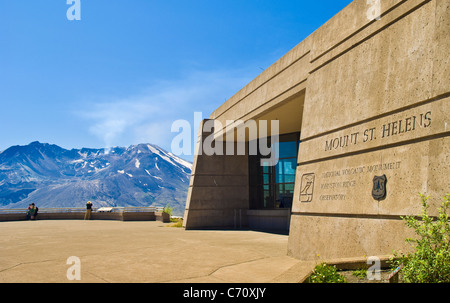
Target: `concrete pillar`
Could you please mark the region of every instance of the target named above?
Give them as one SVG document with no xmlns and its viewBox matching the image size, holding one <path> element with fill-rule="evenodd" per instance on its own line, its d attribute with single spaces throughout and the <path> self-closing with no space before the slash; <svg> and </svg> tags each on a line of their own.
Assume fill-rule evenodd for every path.
<svg viewBox="0 0 450 303">
<path fill-rule="evenodd" d="M 189 189 L 188 193 L 184 218 L 184 224 L 186 229 L 229 228 L 239 228 L 247 225 L 246 212 L 249 207 L 249 187 L 248 164 L 248 156 L 226 155 L 207 155 L 200 150 L 204 141 L 214 132 L 205 132 L 203 127 L 206 122 L 212 120 L 203 120 L 200 126 Z"/>
</svg>

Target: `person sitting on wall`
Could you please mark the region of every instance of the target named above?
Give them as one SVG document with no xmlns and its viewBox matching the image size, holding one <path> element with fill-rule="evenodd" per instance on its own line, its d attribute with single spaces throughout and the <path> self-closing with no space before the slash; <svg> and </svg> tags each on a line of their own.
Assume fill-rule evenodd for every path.
<svg viewBox="0 0 450 303">
<path fill-rule="evenodd" d="M 30 206 L 28 206 L 26 214 L 27 220 L 30 220 L 31 218 L 31 204 L 28 205 Z"/>
<path fill-rule="evenodd" d="M 31 203 L 28 208 L 27 211 L 27 220 L 35 220 L 37 213 L 38 209 L 35 205 L 34 203 Z"/>
<path fill-rule="evenodd" d="M 90 220 L 91 215 L 92 205 L 93 205 L 91 201 L 88 201 L 86 205 L 86 211 L 85 215 L 84 220 Z"/>
</svg>

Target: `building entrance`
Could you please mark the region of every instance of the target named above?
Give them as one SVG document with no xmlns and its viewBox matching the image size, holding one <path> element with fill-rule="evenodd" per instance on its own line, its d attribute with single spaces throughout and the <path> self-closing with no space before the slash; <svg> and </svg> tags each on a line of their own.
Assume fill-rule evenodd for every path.
<svg viewBox="0 0 450 303">
<path fill-rule="evenodd" d="M 253 156 L 249 156 L 249 161 L 250 209 L 267 209 L 292 208 L 292 203 L 295 184 L 295 180 L 300 132 L 280 136 L 277 154 L 279 158 L 277 165 L 273 166 L 261 166 L 261 159 L 265 159 L 262 155 Z"/>
</svg>

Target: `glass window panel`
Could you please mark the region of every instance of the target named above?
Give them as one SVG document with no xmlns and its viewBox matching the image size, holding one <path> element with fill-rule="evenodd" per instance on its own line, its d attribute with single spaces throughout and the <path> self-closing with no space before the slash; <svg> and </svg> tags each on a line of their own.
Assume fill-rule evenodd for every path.
<svg viewBox="0 0 450 303">
<path fill-rule="evenodd" d="M 275 168 L 275 175 L 276 183 L 280 183 L 295 182 L 296 166 L 296 159 L 294 158 L 292 159 L 285 159 L 279 160 L 279 161 Z"/>
<path fill-rule="evenodd" d="M 263 174 L 263 184 L 268 184 L 270 183 L 270 179 L 269 174 Z"/>
<path fill-rule="evenodd" d="M 284 182 L 295 182 L 296 166 L 296 158 L 292 159 L 289 159 L 285 160 L 284 165 L 284 170 L 285 178 Z"/>
<path fill-rule="evenodd" d="M 284 192 L 287 193 L 292 193 L 293 195 L 295 184 L 296 183 L 293 183 L 289 184 L 284 184 Z"/>
<path fill-rule="evenodd" d="M 280 141 L 278 145 L 277 155 L 279 158 L 279 163 L 275 166 L 270 166 L 270 161 L 266 159 L 262 155 L 258 155 L 251 159 L 249 158 L 249 164 L 254 165 L 249 167 L 258 189 L 257 199 L 254 203 L 254 208 L 269 209 L 277 207 L 291 207 L 295 183 L 295 177 L 297 169 L 297 157 L 299 141 L 299 134 L 280 135 L 279 139 Z M 261 165 L 261 160 L 269 166 Z"/>
<path fill-rule="evenodd" d="M 293 196 L 294 184 L 283 183 L 283 184 L 277 184 L 276 201 L 280 208 L 290 208 L 292 205 Z"/>
<path fill-rule="evenodd" d="M 283 183 L 283 164 L 282 160 L 280 160 L 275 167 L 275 182 L 278 183 Z"/>
<path fill-rule="evenodd" d="M 292 141 L 288 142 L 279 142 L 279 158 L 286 158 L 293 157 L 297 157 L 297 142 L 295 141 Z"/>
<path fill-rule="evenodd" d="M 285 183 L 291 182 L 295 182 L 295 175 L 285 175 L 284 180 Z"/>
<path fill-rule="evenodd" d="M 263 199 L 264 205 L 263 203 L 264 208 L 270 207 L 272 200 L 273 199 L 270 193 L 270 191 L 264 190 L 263 195 Z"/>
<path fill-rule="evenodd" d="M 295 175 L 296 171 L 296 158 L 292 158 L 294 159 L 287 159 L 283 161 L 284 163 L 284 174 L 293 175 Z"/>
</svg>

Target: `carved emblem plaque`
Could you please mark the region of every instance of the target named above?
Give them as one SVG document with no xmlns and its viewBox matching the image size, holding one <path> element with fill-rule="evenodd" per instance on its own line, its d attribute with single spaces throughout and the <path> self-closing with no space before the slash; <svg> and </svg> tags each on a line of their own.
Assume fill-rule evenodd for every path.
<svg viewBox="0 0 450 303">
<path fill-rule="evenodd" d="M 382 175 L 384 176 L 375 176 L 373 179 L 372 197 L 376 200 L 381 200 L 385 198 L 387 193 L 386 189 L 386 185 L 387 181 L 386 175 Z"/>
<path fill-rule="evenodd" d="M 300 202 L 311 202 L 313 198 L 314 185 L 315 177 L 314 173 L 310 173 L 312 174 L 304 174 L 301 179 L 300 194 Z"/>
</svg>

